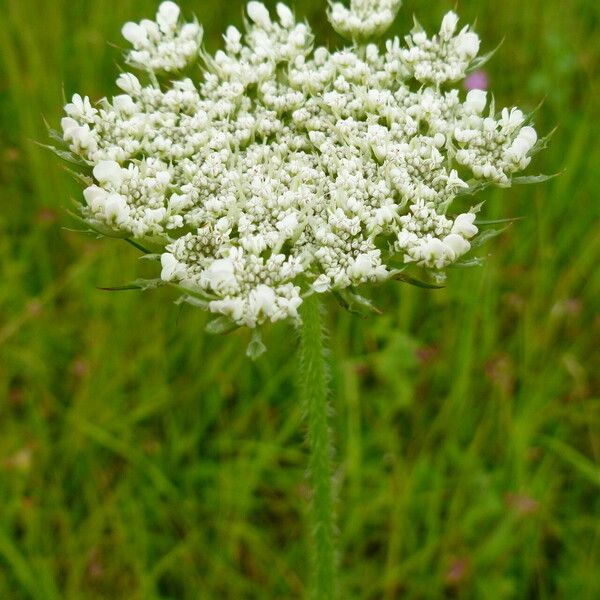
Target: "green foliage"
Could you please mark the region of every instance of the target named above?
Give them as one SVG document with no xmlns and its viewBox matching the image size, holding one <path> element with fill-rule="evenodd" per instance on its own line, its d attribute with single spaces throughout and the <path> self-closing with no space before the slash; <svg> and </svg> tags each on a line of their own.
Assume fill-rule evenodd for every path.
<svg viewBox="0 0 600 600">
<path fill-rule="evenodd" d="M 295 371 L 298 342 L 287 324 L 264 331 L 267 352 L 253 363 L 244 355 L 252 337 L 243 329 L 222 337 L 205 333 L 208 316 L 188 303 L 174 305 L 178 293 L 166 285 L 149 293 L 98 290 L 152 276 L 138 249 L 62 229 L 72 223 L 62 212 L 82 189 L 59 159 L 35 142 L 50 143 L 43 116 L 57 128 L 64 95 L 83 89 L 97 98 L 116 89 L 113 80 L 119 53 L 121 23 L 153 14 L 156 3 L 150 0 L 0 0 L 0 439 L 0 598 L 10 600 L 194 600 L 306 598 L 308 579 L 307 453 Z M 486 219 L 500 223 L 517 215 L 526 216 L 476 252 L 490 254 L 481 267 L 450 270 L 444 289 L 428 290 L 400 283 L 375 288 L 370 299 L 383 314 L 360 318 L 329 302 L 329 320 L 337 472 L 340 582 L 343 600 L 470 598 L 600 598 L 600 402 L 597 352 L 600 244 L 597 164 L 599 160 L 600 5 L 593 0 L 555 0 L 472 0 L 457 7 L 465 23 L 476 20 L 487 52 L 506 38 L 487 68 L 499 107 L 518 100 L 529 113 L 546 97 L 534 118 L 541 134 L 559 126 L 547 150 L 537 157 L 528 174 L 562 173 L 547 183 L 508 190 L 486 189 Z M 227 24 L 242 24 L 241 1 L 183 0 L 184 11 L 196 13 L 205 28 L 207 48 L 215 49 Z M 455 0 L 407 0 L 398 16 L 398 31 L 409 30 L 413 11 L 428 30 L 436 26 Z M 318 26 L 318 40 L 337 41 L 322 18 L 325 1 L 301 0 L 295 8 Z"/>
</svg>

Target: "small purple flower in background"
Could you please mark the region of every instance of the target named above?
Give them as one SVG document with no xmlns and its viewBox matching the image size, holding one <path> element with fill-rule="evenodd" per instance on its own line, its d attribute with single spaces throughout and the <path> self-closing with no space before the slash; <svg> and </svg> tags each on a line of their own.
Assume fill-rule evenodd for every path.
<svg viewBox="0 0 600 600">
<path fill-rule="evenodd" d="M 483 70 L 477 70 L 472 73 L 466 78 L 464 82 L 464 86 L 466 90 L 487 90 L 489 85 L 489 79 L 487 73 Z"/>
</svg>

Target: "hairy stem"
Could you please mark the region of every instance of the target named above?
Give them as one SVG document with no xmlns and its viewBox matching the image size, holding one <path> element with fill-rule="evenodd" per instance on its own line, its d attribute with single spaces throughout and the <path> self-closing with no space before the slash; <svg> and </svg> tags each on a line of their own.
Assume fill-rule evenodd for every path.
<svg viewBox="0 0 600 600">
<path fill-rule="evenodd" d="M 302 321 L 301 336 L 301 382 L 302 400 L 308 425 L 309 473 L 312 492 L 311 513 L 312 538 L 313 585 L 311 597 L 314 600 L 332 600 L 335 596 L 335 559 L 333 498 L 332 483 L 332 451 L 328 421 L 329 414 L 328 391 L 328 377 L 324 345 L 325 337 L 319 300 L 316 294 L 304 299 L 301 310 Z"/>
</svg>

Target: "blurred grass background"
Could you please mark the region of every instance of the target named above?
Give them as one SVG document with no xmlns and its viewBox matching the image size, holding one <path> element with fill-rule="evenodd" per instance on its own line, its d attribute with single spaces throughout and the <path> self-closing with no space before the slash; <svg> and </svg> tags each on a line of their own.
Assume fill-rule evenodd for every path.
<svg viewBox="0 0 600 600">
<path fill-rule="evenodd" d="M 115 91 L 120 25 L 125 21 L 154 15 L 154 0 L 0 0 L 0 596 L 1 600 L 303 599 L 307 580 L 306 457 L 294 379 L 295 338 L 287 325 L 273 328 L 266 339 L 270 351 L 254 365 L 245 359 L 246 333 L 219 338 L 204 335 L 205 313 L 173 305 L 170 292 L 106 294 L 96 287 L 126 282 L 145 272 L 133 248 L 67 232 L 64 209 L 80 191 L 57 159 L 32 142 L 47 139 L 42 115 L 57 126 L 65 94 L 81 91 L 96 99 Z M 547 184 L 487 193 L 487 217 L 526 216 L 484 248 L 490 255 L 484 267 L 451 271 L 447 289 L 434 292 L 393 284 L 377 291 L 385 315 L 365 321 L 333 309 L 330 316 L 339 492 L 340 559 L 344 600 L 391 600 L 396 598 L 551 599 L 600 599 L 600 413 L 598 345 L 600 330 L 599 140 L 600 4 L 594 0 L 463 0 L 457 10 L 468 23 L 476 19 L 487 50 L 507 39 L 487 69 L 498 103 L 532 109 L 547 98 L 536 119 L 540 132 L 560 126 L 549 150 L 540 155 L 529 172 L 564 173 Z M 195 12 L 205 27 L 207 47 L 216 49 L 226 25 L 242 23 L 242 1 L 183 0 L 185 13 Z M 455 0 L 406 0 L 395 27 L 400 34 L 410 29 L 413 12 L 431 30 Z M 296 0 L 295 10 L 315 24 L 319 41 L 337 42 L 324 21 L 322 0 Z"/>
</svg>

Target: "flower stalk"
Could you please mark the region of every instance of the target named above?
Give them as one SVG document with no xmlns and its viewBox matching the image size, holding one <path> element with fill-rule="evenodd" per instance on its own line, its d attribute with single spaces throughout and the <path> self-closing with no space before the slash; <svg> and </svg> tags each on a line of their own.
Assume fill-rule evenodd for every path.
<svg viewBox="0 0 600 600">
<path fill-rule="evenodd" d="M 302 307 L 300 380 L 302 400 L 307 422 L 307 437 L 310 454 L 308 468 L 312 492 L 310 515 L 312 534 L 312 556 L 313 580 L 311 594 L 312 600 L 331 600 L 335 599 L 336 575 L 335 534 L 332 475 L 332 446 L 328 419 L 330 414 L 328 384 L 328 372 L 325 350 L 325 335 L 321 305 L 317 295 L 314 294 L 304 300 Z"/>
</svg>

